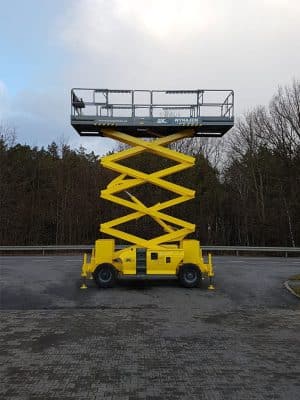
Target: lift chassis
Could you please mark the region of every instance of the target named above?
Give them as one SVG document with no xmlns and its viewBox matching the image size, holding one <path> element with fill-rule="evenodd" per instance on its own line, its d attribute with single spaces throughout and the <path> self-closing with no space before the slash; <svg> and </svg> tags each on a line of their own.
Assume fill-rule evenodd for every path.
<svg viewBox="0 0 300 400">
<path fill-rule="evenodd" d="M 71 95 L 71 123 L 80 135 L 107 137 L 131 146 L 119 152 L 105 156 L 101 160 L 102 166 L 120 174 L 101 193 L 101 198 L 130 209 L 130 213 L 101 224 L 99 230 L 110 238 L 96 240 L 90 259 L 85 253 L 81 274 L 83 281 L 81 288 L 87 288 L 86 279 L 93 278 L 99 287 L 106 288 L 114 286 L 119 276 L 144 278 L 151 277 L 177 277 L 182 286 L 191 288 L 198 286 L 206 276 L 209 280 L 209 290 L 214 288 L 212 281 L 214 274 L 211 254 L 204 263 L 200 241 L 185 238 L 195 231 L 195 225 L 165 213 L 165 209 L 195 198 L 195 191 L 169 181 L 163 178 L 193 166 L 195 162 L 194 157 L 179 152 L 167 146 L 176 141 L 186 138 L 206 136 L 221 136 L 233 126 L 233 91 L 207 91 L 203 90 L 173 91 L 122 91 L 103 89 L 73 89 Z M 173 165 L 155 172 L 147 173 L 124 165 L 120 162 L 144 152 L 151 153 L 171 160 Z M 145 216 L 151 217 L 160 226 L 165 233 L 148 240 L 121 230 L 118 226 Z M 148 206 L 130 193 L 130 189 L 144 184 L 151 184 L 169 191 L 174 195 L 171 199 Z M 170 104 L 164 100 L 155 103 L 155 97 L 171 94 L 182 97 L 180 102 Z M 206 91 L 210 95 L 221 92 L 227 92 L 224 100 L 220 102 L 206 100 Z M 115 238 L 130 244 L 122 248 L 116 246 Z M 203 110 L 211 107 L 220 111 L 206 114 Z M 118 103 L 112 103 L 109 98 L 114 95 L 119 95 Z M 183 100 L 195 96 L 195 102 L 186 104 Z M 119 100 L 124 95 L 130 96 L 130 103 Z M 143 95 L 143 102 L 137 102 L 134 97 Z M 162 112 L 169 114 L 173 116 L 161 117 Z"/>
</svg>

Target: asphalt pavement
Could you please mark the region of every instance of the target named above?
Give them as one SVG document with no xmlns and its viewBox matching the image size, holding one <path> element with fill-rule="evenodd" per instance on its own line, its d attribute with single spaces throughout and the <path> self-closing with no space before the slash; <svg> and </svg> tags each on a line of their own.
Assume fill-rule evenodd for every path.
<svg viewBox="0 0 300 400">
<path fill-rule="evenodd" d="M 0 270 L 1 289 L 0 296 L 1 324 L 0 339 L 1 370 L 0 399 L 129 399 L 213 399 L 284 399 L 300 399 L 300 301 L 283 287 L 283 283 L 289 276 L 300 272 L 300 258 L 214 257 L 216 276 L 216 291 L 209 291 L 205 280 L 201 289 L 187 289 L 180 287 L 176 281 L 122 281 L 116 288 L 99 290 L 91 280 L 87 290 L 79 290 L 81 257 L 75 256 L 0 257 Z"/>
</svg>

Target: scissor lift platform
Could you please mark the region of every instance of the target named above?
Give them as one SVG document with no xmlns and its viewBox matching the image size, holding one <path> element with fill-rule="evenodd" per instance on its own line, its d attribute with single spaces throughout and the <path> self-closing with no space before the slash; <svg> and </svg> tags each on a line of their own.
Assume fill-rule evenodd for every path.
<svg viewBox="0 0 300 400">
<path fill-rule="evenodd" d="M 194 136 L 203 137 L 221 137 L 234 125 L 234 94 L 232 90 L 206 90 L 202 89 L 192 90 L 118 90 L 74 88 L 71 92 L 71 124 L 81 136 L 103 136 L 103 129 L 112 128 L 137 137 L 154 137 L 168 135 L 179 132 L 188 127 L 193 128 Z"/>
<path fill-rule="evenodd" d="M 196 159 L 190 155 L 183 154 L 168 145 L 184 138 L 197 137 L 218 137 L 224 135 L 234 124 L 234 95 L 232 90 L 129 90 L 83 89 L 71 90 L 71 124 L 81 136 L 102 136 L 117 140 L 130 146 L 122 151 L 104 156 L 101 160 L 102 166 L 119 174 L 100 194 L 101 198 L 131 210 L 128 214 L 101 223 L 99 231 L 111 238 L 97 240 L 89 260 L 85 254 L 81 274 L 83 280 L 82 289 L 87 288 L 86 278 L 94 278 L 100 288 L 112 287 L 118 276 L 160 276 L 171 275 L 177 277 L 182 285 L 189 288 L 199 286 L 203 276 L 209 277 L 209 290 L 214 288 L 212 281 L 214 274 L 211 255 L 208 256 L 208 262 L 204 262 L 200 242 L 194 239 L 185 238 L 195 232 L 195 225 L 189 222 L 165 213 L 166 209 L 195 198 L 195 191 L 170 181 L 166 177 L 192 167 Z M 171 161 L 173 165 L 154 171 L 140 171 L 121 162 L 144 152 L 157 155 Z M 144 217 L 151 218 L 162 228 L 163 233 L 149 239 L 122 230 L 121 225 Z M 128 190 L 144 184 L 150 184 L 164 189 L 170 192 L 172 197 L 156 204 L 146 205 Z M 128 243 L 125 249 L 117 251 L 115 239 Z"/>
</svg>

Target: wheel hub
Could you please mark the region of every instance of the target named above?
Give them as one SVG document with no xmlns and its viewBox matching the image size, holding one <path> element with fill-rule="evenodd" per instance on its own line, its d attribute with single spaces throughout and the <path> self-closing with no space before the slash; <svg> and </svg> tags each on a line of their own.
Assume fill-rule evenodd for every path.
<svg viewBox="0 0 300 400">
<path fill-rule="evenodd" d="M 195 280 L 196 276 L 195 272 L 191 271 L 189 271 L 188 273 L 187 271 L 186 278 L 187 280 L 191 282 L 191 281 Z"/>
<path fill-rule="evenodd" d="M 101 271 L 100 274 L 100 276 L 99 276 L 101 280 L 106 282 L 110 280 L 111 278 L 111 272 L 109 271 Z"/>
</svg>

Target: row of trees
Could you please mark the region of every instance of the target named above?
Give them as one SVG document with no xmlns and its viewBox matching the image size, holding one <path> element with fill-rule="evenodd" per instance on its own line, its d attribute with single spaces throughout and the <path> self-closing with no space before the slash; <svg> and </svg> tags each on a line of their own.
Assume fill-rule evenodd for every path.
<svg viewBox="0 0 300 400">
<path fill-rule="evenodd" d="M 230 242 L 265 245 L 285 245 L 294 246 L 300 243 L 300 82 L 295 80 L 290 87 L 280 88 L 267 107 L 258 107 L 247 114 L 239 120 L 233 133 L 229 138 L 228 147 L 228 162 L 224 172 L 225 193 L 230 194 L 228 205 L 234 206 L 234 222 L 233 229 L 228 233 Z"/>
<path fill-rule="evenodd" d="M 195 189 L 197 194 L 194 200 L 166 211 L 171 214 L 196 223 L 197 227 L 195 237 L 200 238 L 203 244 L 246 245 L 277 245 L 300 246 L 300 81 L 294 81 L 290 86 L 279 89 L 268 107 L 258 107 L 242 117 L 223 140 L 211 140 L 187 139 L 174 144 L 179 150 L 194 155 L 196 159 L 195 167 L 168 178 L 173 181 Z M 75 150 L 64 144 L 51 143 L 46 150 L 15 143 L 14 131 L 0 126 L 0 245 L 35 244 L 70 244 L 91 243 L 99 236 L 98 229 L 100 223 L 128 212 L 113 204 L 99 200 L 99 191 L 115 177 L 114 173 L 99 166 L 98 157 L 82 148 Z M 148 206 L 166 198 L 171 194 L 150 185 L 144 185 L 130 191 Z M 166 160 L 146 153 L 127 161 L 131 165 L 141 170 L 153 171 L 168 165 Z M 146 218 L 130 224 L 127 229 L 148 239 L 159 233 L 160 229 L 156 223 Z"/>
</svg>

